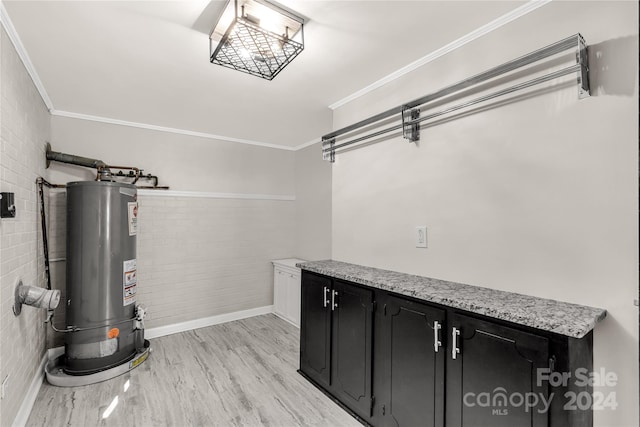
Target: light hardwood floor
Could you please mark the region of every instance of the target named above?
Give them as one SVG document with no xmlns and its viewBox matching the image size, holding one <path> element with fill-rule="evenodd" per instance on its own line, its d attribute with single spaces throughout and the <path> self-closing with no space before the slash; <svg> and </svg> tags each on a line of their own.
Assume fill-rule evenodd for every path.
<svg viewBox="0 0 640 427">
<path fill-rule="evenodd" d="M 155 426 L 362 426 L 358 422 L 295 372 L 299 364 L 299 330 L 274 315 L 270 314 L 167 336 L 151 340 L 152 353 L 142 365 L 128 373 L 105 382 L 82 387 L 64 388 L 43 384 L 27 424 L 29 426 L 128 426 L 132 427 Z M 109 416 L 105 418 L 105 411 L 117 398 L 117 403 Z"/>
</svg>

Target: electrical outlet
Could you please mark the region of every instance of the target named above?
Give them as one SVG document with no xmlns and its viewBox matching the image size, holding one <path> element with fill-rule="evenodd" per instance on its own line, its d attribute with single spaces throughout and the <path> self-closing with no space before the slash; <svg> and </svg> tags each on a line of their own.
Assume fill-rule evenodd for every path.
<svg viewBox="0 0 640 427">
<path fill-rule="evenodd" d="M 4 399 L 7 393 L 8 385 L 9 375 L 7 375 L 2 382 L 1 387 L 0 399 Z"/>
<path fill-rule="evenodd" d="M 427 227 L 425 226 L 416 226 L 415 231 L 415 244 L 417 248 L 427 248 Z"/>
</svg>

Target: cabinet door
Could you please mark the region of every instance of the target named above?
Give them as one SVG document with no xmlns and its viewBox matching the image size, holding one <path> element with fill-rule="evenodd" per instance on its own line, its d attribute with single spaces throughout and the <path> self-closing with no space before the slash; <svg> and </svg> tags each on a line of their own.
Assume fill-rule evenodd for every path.
<svg viewBox="0 0 640 427">
<path fill-rule="evenodd" d="M 427 427 L 442 426 L 444 422 L 444 368 L 446 356 L 446 349 L 443 344 L 445 312 L 440 309 L 389 295 L 384 301 L 381 342 L 376 353 L 375 362 L 383 364 L 383 378 L 375 378 L 384 383 L 381 388 L 375 388 L 383 394 L 379 397 L 376 390 L 376 399 L 384 408 L 376 413 L 382 413 L 382 425 L 392 427 L 401 427 L 422 426 Z"/>
<path fill-rule="evenodd" d="M 274 269 L 274 312 L 281 317 L 285 317 L 286 307 L 286 274 L 283 270 L 276 266 Z"/>
<path fill-rule="evenodd" d="M 548 400 L 547 383 L 537 384 L 537 369 L 547 367 L 549 344 L 546 338 L 504 326 L 462 315 L 454 314 L 449 324 L 449 343 L 447 369 L 447 384 L 446 425 L 452 427 L 546 427 L 548 423 L 548 415 L 544 410 L 545 406 L 541 400 Z M 526 401 L 538 403 L 535 407 L 528 407 Z"/>
<path fill-rule="evenodd" d="M 289 277 L 288 282 L 288 302 L 287 313 L 289 318 L 296 326 L 300 325 L 301 297 L 300 278 L 300 274 L 295 274 L 291 273 Z"/>
<path fill-rule="evenodd" d="M 372 396 L 372 330 L 373 308 L 373 292 L 338 280 L 334 280 L 333 303 L 333 321 L 332 388 L 337 397 L 346 405 L 363 418 L 367 419 L 371 416 Z"/>
<path fill-rule="evenodd" d="M 331 352 L 331 311 L 328 300 L 331 292 L 331 279 L 310 273 L 304 272 L 302 282 L 302 312 L 300 336 L 300 370 L 318 383 L 327 388 L 330 384 L 331 366 L 330 362 Z"/>
</svg>

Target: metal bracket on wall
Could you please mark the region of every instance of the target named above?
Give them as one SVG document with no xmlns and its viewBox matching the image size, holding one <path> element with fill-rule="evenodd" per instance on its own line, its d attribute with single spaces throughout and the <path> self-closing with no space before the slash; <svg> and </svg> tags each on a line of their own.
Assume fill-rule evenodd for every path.
<svg viewBox="0 0 640 427">
<path fill-rule="evenodd" d="M 327 160 L 334 164 L 335 161 L 335 148 L 334 150 L 335 142 L 335 138 L 325 139 L 324 137 L 322 140 L 322 150 L 323 160 Z"/>
<path fill-rule="evenodd" d="M 403 137 L 410 142 L 414 142 L 419 141 L 420 137 L 420 128 L 419 124 L 416 120 L 420 115 L 420 108 L 412 108 L 407 106 L 403 106 L 402 115 Z"/>
<path fill-rule="evenodd" d="M 578 81 L 579 99 L 583 99 L 590 96 L 589 74 L 588 59 L 588 48 L 583 37 L 578 33 L 578 49 L 576 55 L 576 62 L 580 65 L 580 69 L 578 73 Z"/>
</svg>

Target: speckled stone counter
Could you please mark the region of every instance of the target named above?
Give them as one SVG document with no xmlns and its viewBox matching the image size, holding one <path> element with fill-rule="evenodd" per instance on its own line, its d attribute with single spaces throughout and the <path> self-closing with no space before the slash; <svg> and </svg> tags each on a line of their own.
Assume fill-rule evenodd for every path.
<svg viewBox="0 0 640 427">
<path fill-rule="evenodd" d="M 296 265 L 301 269 L 375 288 L 380 289 L 466 311 L 576 338 L 582 338 L 594 328 L 596 324 L 606 316 L 606 310 L 602 309 L 486 288 L 368 267 L 330 260 L 300 263 Z"/>
</svg>

